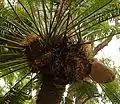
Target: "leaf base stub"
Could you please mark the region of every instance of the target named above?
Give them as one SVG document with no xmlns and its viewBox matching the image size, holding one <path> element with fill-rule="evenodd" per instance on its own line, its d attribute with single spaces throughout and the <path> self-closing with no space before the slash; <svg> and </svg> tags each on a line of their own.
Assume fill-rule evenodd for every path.
<svg viewBox="0 0 120 104">
<path fill-rule="evenodd" d="M 54 43 L 53 45 L 48 43 L 46 46 L 41 45 L 41 41 L 39 37 L 32 37 L 32 35 L 30 36 L 25 38 L 30 38 L 23 42 L 28 44 L 25 44 L 26 49 L 25 52 L 26 55 L 30 66 L 32 70 L 32 72 L 39 73 L 37 72 L 41 72 L 42 75 L 46 75 L 51 76 L 51 77 L 55 84 L 68 84 L 73 82 L 74 81 L 82 80 L 86 77 L 88 76 L 91 71 L 91 65 L 86 55 L 83 51 L 81 45 L 77 43 L 78 44 L 75 44 L 69 43 L 67 39 L 63 38 L 58 41 L 58 43 Z"/>
</svg>

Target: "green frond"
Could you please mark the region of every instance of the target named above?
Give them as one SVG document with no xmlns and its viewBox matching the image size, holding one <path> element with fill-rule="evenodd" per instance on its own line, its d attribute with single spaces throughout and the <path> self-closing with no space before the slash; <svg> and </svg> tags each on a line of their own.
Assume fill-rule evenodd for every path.
<svg viewBox="0 0 120 104">
<path fill-rule="evenodd" d="M 120 90 L 119 92 L 120 89 L 118 83 L 114 82 L 106 84 L 105 85 L 101 85 L 101 87 L 104 92 L 104 93 L 109 99 L 113 104 L 119 104 L 120 102 Z"/>
<path fill-rule="evenodd" d="M 92 98 L 96 97 L 100 97 L 100 95 L 97 88 L 96 89 L 96 85 L 93 84 L 85 81 L 77 83 L 73 83 L 68 90 L 68 98 L 71 100 L 73 100 L 73 96 L 74 97 L 77 99 L 75 100 L 82 104 L 86 103 L 86 102 Z"/>
<path fill-rule="evenodd" d="M 11 103 L 14 104 L 24 104 L 25 101 L 31 99 L 31 90 L 34 89 L 38 91 L 40 87 L 41 82 L 40 76 L 42 75 L 39 72 L 42 68 L 45 69 L 45 64 L 49 60 L 52 64 L 52 61 L 48 59 L 54 56 L 50 55 L 59 47 L 59 43 L 61 46 L 61 39 L 63 42 L 59 54 L 61 55 L 62 52 L 66 54 L 68 52 L 64 52 L 64 50 L 71 51 L 72 47 L 70 50 L 68 48 L 77 43 L 84 44 L 81 39 L 87 39 L 92 42 L 99 40 L 103 41 L 105 38 L 112 37 L 120 32 L 118 25 L 112 26 L 109 25 L 108 21 L 120 15 L 120 10 L 112 0 L 19 0 L 14 3 L 10 0 L 7 0 L 7 3 L 4 8 L 0 6 L 0 77 L 4 80 L 5 84 L 3 88 L 0 87 L 0 95 L 3 95 L 0 98 L 0 103 L 5 104 Z M 68 95 L 66 99 L 67 104 L 71 103 L 71 102 L 75 96 L 77 102 L 84 104 L 89 100 L 93 98 L 101 97 L 96 86 L 96 84 L 85 81 L 77 83 L 73 83 L 70 87 L 68 91 Z M 107 96 L 112 103 L 119 104 L 120 100 L 119 91 L 118 85 L 113 82 L 105 85 L 100 85 L 104 93 L 103 95 Z M 63 48 L 67 45 L 70 43 L 66 50 Z M 30 75 L 36 73 L 35 77 Z M 52 70 L 47 69 L 48 73 Z M 66 38 L 65 43 L 63 38 Z M 55 56 L 57 61 L 58 56 Z M 38 72 L 34 72 L 34 70 Z M 61 64 L 60 62 L 57 63 Z"/>
<path fill-rule="evenodd" d="M 32 88 L 31 84 L 33 83 L 35 82 L 33 82 L 37 75 L 34 77 L 30 79 L 26 79 L 26 75 L 27 76 L 31 73 L 25 73 L 27 74 L 23 76 L 25 77 L 23 77 L 17 82 L 16 83 L 13 87 L 11 87 L 7 93 L 2 97 L 1 96 L 0 102 L 1 100 L 2 104 L 10 103 L 14 104 L 18 103 L 16 104 L 23 104 L 26 100 L 30 100 L 32 96 L 31 95 L 31 86 Z M 22 84 L 20 83 L 25 82 Z"/>
</svg>

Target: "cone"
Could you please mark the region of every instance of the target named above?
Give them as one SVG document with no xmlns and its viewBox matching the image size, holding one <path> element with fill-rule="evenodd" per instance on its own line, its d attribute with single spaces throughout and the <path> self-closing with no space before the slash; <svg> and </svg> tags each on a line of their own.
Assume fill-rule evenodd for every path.
<svg viewBox="0 0 120 104">
<path fill-rule="evenodd" d="M 98 83 L 106 83 L 111 82 L 115 79 L 115 75 L 111 70 L 110 68 L 106 66 L 101 62 L 97 61 L 99 60 L 93 59 L 91 70 L 90 76 L 92 80 L 97 82 Z"/>
</svg>

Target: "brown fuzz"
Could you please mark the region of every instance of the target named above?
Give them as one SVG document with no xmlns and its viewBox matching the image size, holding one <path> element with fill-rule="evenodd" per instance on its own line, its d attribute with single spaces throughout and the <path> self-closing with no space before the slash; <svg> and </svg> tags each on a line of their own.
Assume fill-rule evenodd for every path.
<svg viewBox="0 0 120 104">
<path fill-rule="evenodd" d="M 77 43 L 78 44 L 71 44 L 66 38 L 62 38 L 57 41 L 56 41 L 52 44 L 49 43 L 44 45 L 41 40 L 40 37 L 33 35 L 29 35 L 24 39 L 23 43 L 25 47 L 25 55 L 26 55 L 30 66 L 32 70 L 32 72 L 38 73 L 39 71 L 42 75 L 47 76 L 45 75 L 50 76 L 55 84 L 61 84 L 63 85 L 71 83 L 74 81 L 82 80 L 87 76 L 88 76 L 91 71 L 91 65 L 85 53 L 81 47 L 81 45 Z"/>
</svg>

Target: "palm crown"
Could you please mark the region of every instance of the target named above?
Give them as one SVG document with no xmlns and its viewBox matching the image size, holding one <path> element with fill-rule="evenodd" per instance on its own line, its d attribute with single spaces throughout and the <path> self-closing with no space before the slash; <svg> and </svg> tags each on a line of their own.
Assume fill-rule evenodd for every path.
<svg viewBox="0 0 120 104">
<path fill-rule="evenodd" d="M 31 99 L 31 94 L 33 90 L 37 90 L 38 96 L 36 103 L 39 104 L 48 104 L 51 100 L 51 104 L 56 104 L 60 103 L 62 95 L 65 85 L 71 84 L 68 92 L 68 96 L 66 99 L 66 103 L 72 100 L 73 96 L 76 97 L 76 103 L 80 103 L 83 104 L 90 99 L 94 97 L 100 97 L 107 96 L 114 103 L 119 103 L 119 97 L 118 86 L 117 81 L 111 83 L 100 85 L 103 90 L 105 94 L 100 94 L 97 88 L 97 84 L 93 82 L 94 80 L 99 83 L 109 82 L 114 80 L 114 74 L 110 71 L 106 72 L 102 79 L 97 77 L 96 67 L 102 64 L 93 59 L 94 55 L 109 42 L 113 36 L 119 33 L 118 25 L 112 26 L 108 25 L 108 20 L 119 16 L 119 10 L 117 1 L 105 0 L 46 0 L 20 0 L 13 2 L 7 0 L 7 4 L 4 6 L 1 0 L 2 7 L 1 5 L 0 28 L 1 28 L 0 33 L 0 78 L 3 78 L 7 86 L 3 90 L 6 92 L 3 92 L 0 101 L 3 104 L 23 104 L 27 100 Z M 94 42 L 101 39 L 101 43 L 98 47 L 94 48 Z M 53 99 L 45 102 L 45 98 L 47 99 L 47 95 Z M 103 66 L 102 68 L 106 70 L 107 67 Z M 50 93 L 51 89 L 55 94 Z M 89 75 L 91 78 L 87 79 Z M 46 93 L 45 97 L 43 93 Z M 110 77 L 109 80 L 106 78 Z M 97 98 L 93 100 L 97 100 Z M 109 73 L 109 75 L 106 74 Z"/>
</svg>

